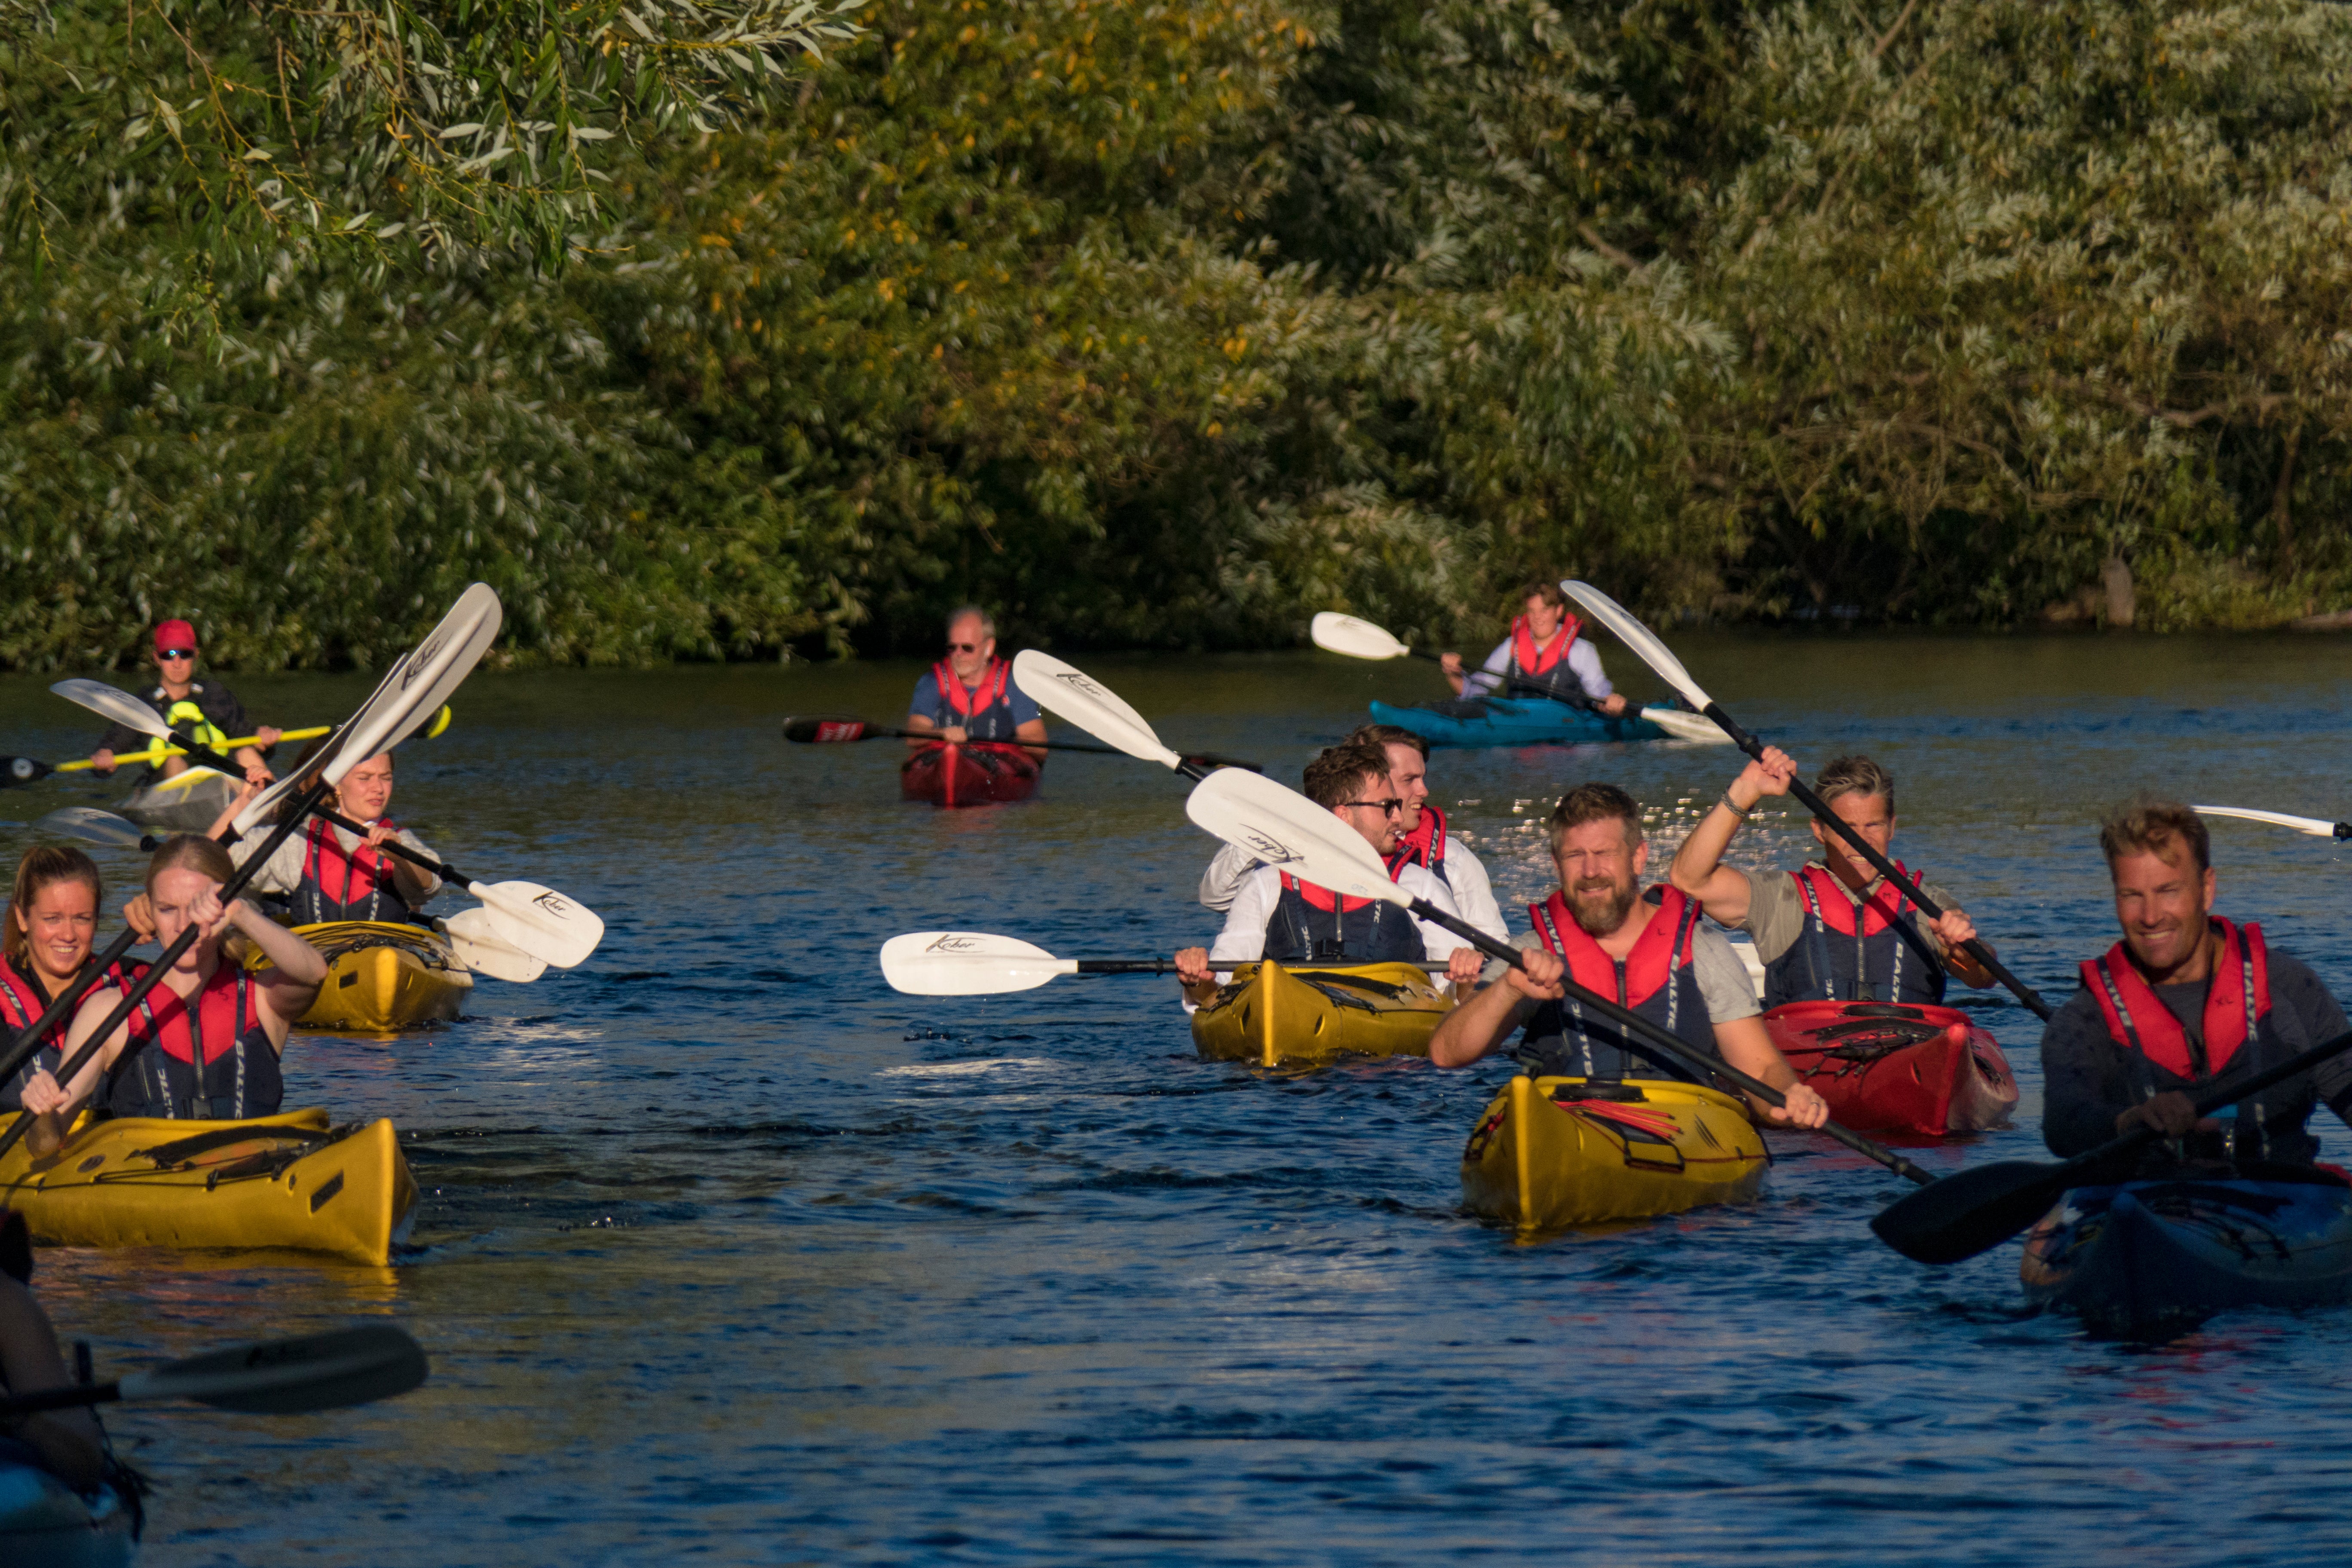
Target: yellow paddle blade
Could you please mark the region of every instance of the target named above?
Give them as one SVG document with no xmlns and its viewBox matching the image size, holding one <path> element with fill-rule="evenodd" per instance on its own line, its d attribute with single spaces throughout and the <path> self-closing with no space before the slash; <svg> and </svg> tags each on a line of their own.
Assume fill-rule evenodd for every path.
<svg viewBox="0 0 2352 1568">
<path fill-rule="evenodd" d="M 447 730 L 452 721 L 452 710 L 450 706 L 445 703 L 426 726 L 420 732 L 423 738 L 431 739 L 437 738 Z"/>
</svg>

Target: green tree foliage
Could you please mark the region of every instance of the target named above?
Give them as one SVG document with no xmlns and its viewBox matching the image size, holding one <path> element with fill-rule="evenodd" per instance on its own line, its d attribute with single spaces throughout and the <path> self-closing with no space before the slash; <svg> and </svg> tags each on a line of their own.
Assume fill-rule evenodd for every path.
<svg viewBox="0 0 2352 1568">
<path fill-rule="evenodd" d="M 105 659 L 167 610 L 199 611 L 224 653 L 257 664 L 373 659 L 473 574 L 508 593 L 521 656 L 614 661 L 930 645 L 950 603 L 982 599 L 1025 640 L 1179 646 L 1292 641 L 1313 609 L 1349 607 L 1423 637 L 1472 633 L 1535 571 L 1591 574 L 1650 610 L 2011 623 L 2084 613 L 2105 563 L 2130 563 L 2145 625 L 2268 625 L 2352 595 L 2352 541 L 2335 524 L 2346 461 L 2351 24 L 2343 6 L 2294 3 L 1627 0 L 1567 8 L 1529 1 L 877 0 L 846 24 L 809 6 L 590 6 L 555 26 L 487 1 L 357 19 L 221 6 L 29 11 L 0 0 L 0 537 L 16 589 L 0 600 L 0 661 Z"/>
</svg>

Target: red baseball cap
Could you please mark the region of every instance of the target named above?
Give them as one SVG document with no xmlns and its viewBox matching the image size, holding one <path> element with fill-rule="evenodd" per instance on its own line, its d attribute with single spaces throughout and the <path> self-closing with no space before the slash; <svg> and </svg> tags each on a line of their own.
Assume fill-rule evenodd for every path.
<svg viewBox="0 0 2352 1568">
<path fill-rule="evenodd" d="M 173 648 L 195 649 L 199 647 L 194 629 L 191 624 L 184 620 L 174 619 L 157 625 L 153 634 L 153 646 L 158 655 Z"/>
</svg>

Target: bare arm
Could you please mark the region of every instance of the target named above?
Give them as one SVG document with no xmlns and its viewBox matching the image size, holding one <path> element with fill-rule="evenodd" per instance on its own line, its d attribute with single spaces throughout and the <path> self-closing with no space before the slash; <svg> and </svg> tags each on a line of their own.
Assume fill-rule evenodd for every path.
<svg viewBox="0 0 2352 1568">
<path fill-rule="evenodd" d="M 249 939 L 270 959 L 272 967 L 256 975 L 273 1042 L 281 1047 L 287 1032 L 309 1009 L 328 973 L 326 959 L 308 941 L 268 919 L 253 906 L 239 899 L 226 910 L 226 921 Z"/>
<path fill-rule="evenodd" d="M 1028 754 L 1042 764 L 1045 759 L 1045 752 L 1033 748 L 1041 746 L 1048 740 L 1046 727 L 1042 718 L 1021 723 L 1016 729 L 1016 739 L 1032 747 Z"/>
<path fill-rule="evenodd" d="M 1524 950 L 1524 968 L 1513 967 L 1500 981 L 1479 989 L 1447 1016 L 1431 1039 L 1430 1060 L 1440 1068 L 1467 1067 L 1488 1054 L 1523 1021 L 1522 1007 L 1561 997 L 1565 991 L 1559 983 L 1565 967 L 1559 959 L 1547 950 Z"/>
<path fill-rule="evenodd" d="M 1686 895 L 1697 900 L 1707 915 L 1726 926 L 1738 926 L 1747 920 L 1752 890 L 1747 875 L 1720 864 L 1721 857 L 1756 804 L 1767 795 L 1785 795 L 1796 773 L 1794 761 L 1776 748 L 1767 748 L 1762 761 L 1748 763 L 1726 792 L 1730 805 L 1718 802 L 1685 840 L 1669 869 L 1669 881 Z"/>
<path fill-rule="evenodd" d="M 1783 1092 L 1786 1108 L 1774 1108 L 1749 1097 L 1756 1114 L 1769 1125 L 1816 1128 L 1828 1120 L 1828 1107 L 1816 1092 L 1800 1084 L 1797 1075 L 1773 1044 L 1760 1017 L 1752 1016 L 1714 1025 L 1718 1052 L 1725 1063 Z"/>
</svg>

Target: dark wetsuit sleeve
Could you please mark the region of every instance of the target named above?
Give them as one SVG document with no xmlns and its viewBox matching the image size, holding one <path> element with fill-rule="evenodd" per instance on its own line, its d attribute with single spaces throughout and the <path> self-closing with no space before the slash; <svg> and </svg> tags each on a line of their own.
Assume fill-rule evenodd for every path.
<svg viewBox="0 0 2352 1568">
<path fill-rule="evenodd" d="M 119 723 L 110 725 L 93 751 L 104 750 L 119 753 L 144 751 L 153 743 L 152 736 Z"/>
<path fill-rule="evenodd" d="M 2272 965 L 2273 1006 L 2286 1008 L 2299 1024 L 2305 1038 L 2294 1044 L 2300 1050 L 2328 1041 L 2347 1031 L 2347 1016 L 2320 978 L 2306 965 L 2284 954 L 2273 954 Z M 2352 1125 L 2352 1050 L 2328 1060 L 2314 1070 L 2315 1088 L 2320 1099 L 2340 1118 Z"/>
<path fill-rule="evenodd" d="M 2079 988 L 2045 1027 L 2042 1047 L 2044 1100 L 2043 1130 L 2045 1144 L 2055 1154 L 2069 1158 L 2114 1138 L 2116 1119 L 2135 1102 L 2124 1053 L 2108 1037 L 2101 1011 L 2089 991 Z"/>
<path fill-rule="evenodd" d="M 240 700 L 226 687 L 207 681 L 200 706 L 209 721 L 227 737 L 235 739 L 252 733 L 253 727 Z"/>
</svg>

